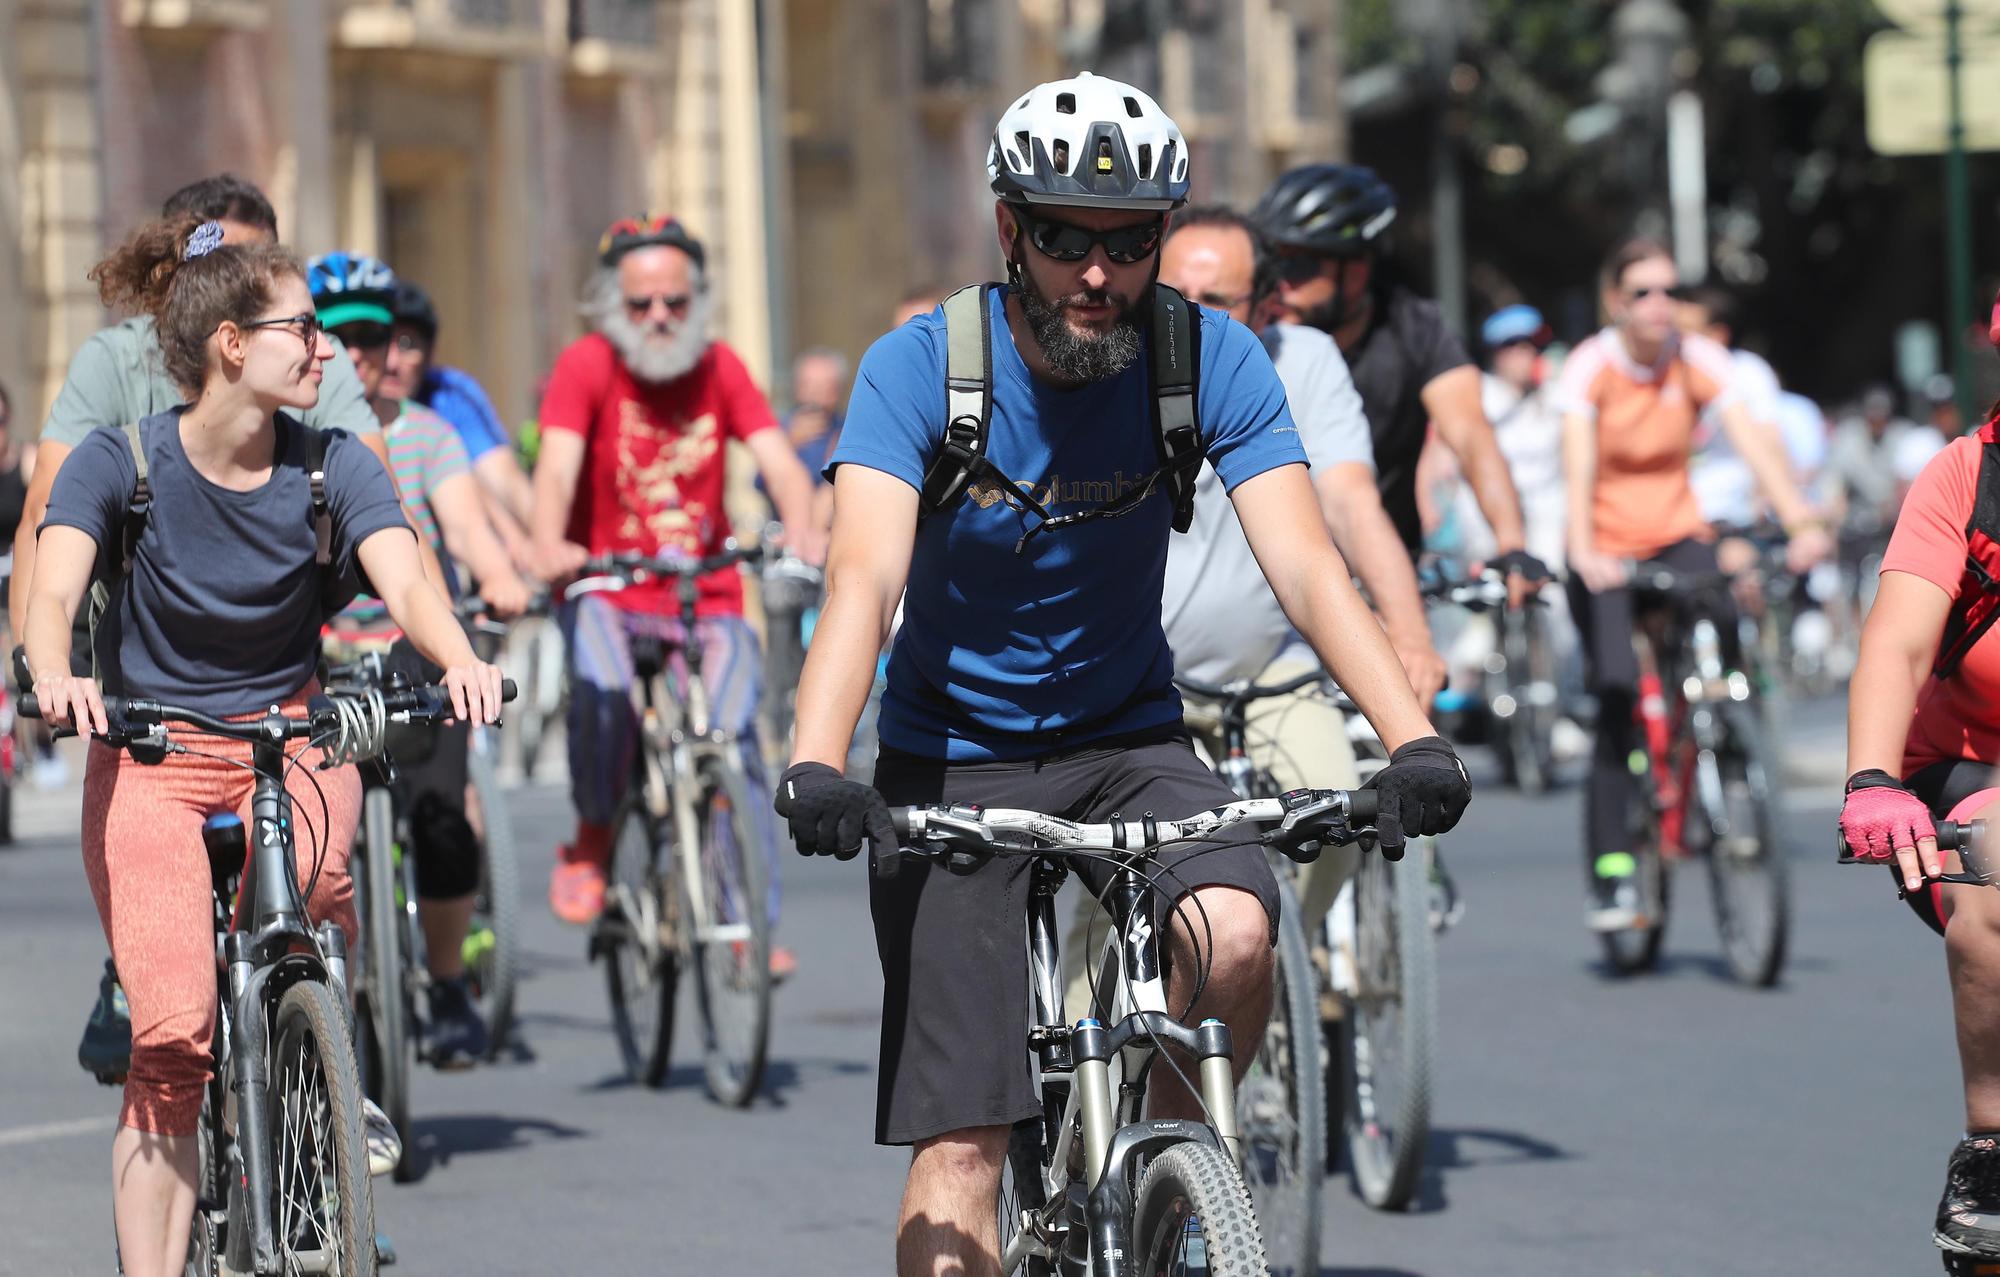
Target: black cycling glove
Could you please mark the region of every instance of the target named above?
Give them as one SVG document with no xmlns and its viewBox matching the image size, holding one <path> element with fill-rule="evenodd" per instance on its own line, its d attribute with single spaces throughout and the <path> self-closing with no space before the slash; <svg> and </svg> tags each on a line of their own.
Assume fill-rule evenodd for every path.
<svg viewBox="0 0 2000 1277">
<path fill-rule="evenodd" d="M 1369 783 L 1380 792 L 1377 824 L 1379 841 L 1384 851 L 1400 853 L 1407 836 L 1430 836 L 1447 832 L 1456 825 L 1470 801 L 1471 789 L 1465 768 L 1449 743 L 1436 735 L 1409 741 L 1392 753 L 1390 763 Z"/>
<path fill-rule="evenodd" d="M 1505 575 L 1518 574 L 1531 583 L 1543 583 L 1553 579 L 1553 575 L 1545 563 L 1524 550 L 1514 550 L 1495 556 L 1487 561 L 1486 567 Z"/>
<path fill-rule="evenodd" d="M 774 806 L 779 814 L 787 819 L 799 853 L 809 855 L 830 855 L 846 861 L 858 854 L 865 840 L 880 850 L 893 850 L 897 843 L 888 807 L 878 792 L 870 786 L 847 780 L 835 769 L 821 762 L 804 762 L 793 765 L 779 779 Z"/>
</svg>

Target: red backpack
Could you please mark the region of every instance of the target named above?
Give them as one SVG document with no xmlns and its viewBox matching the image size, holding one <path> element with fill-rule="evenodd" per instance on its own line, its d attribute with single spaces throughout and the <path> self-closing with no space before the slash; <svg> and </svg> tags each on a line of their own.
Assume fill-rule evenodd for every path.
<svg viewBox="0 0 2000 1277">
<path fill-rule="evenodd" d="M 1932 674 L 1940 680 L 1955 676 L 1967 653 L 2000 618 L 2000 411 L 1977 432 L 1981 453 L 1974 507 L 1966 526 L 1967 556 L 1959 593 L 1948 617 Z"/>
</svg>

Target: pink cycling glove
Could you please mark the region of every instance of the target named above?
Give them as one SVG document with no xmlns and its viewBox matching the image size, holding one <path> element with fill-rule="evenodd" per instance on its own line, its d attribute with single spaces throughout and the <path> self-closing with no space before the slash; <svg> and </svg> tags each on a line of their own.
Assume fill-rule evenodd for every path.
<svg viewBox="0 0 2000 1277">
<path fill-rule="evenodd" d="M 1914 848 L 1920 838 L 1935 836 L 1935 827 L 1929 808 L 1897 780 L 1878 770 L 1863 771 L 1850 778 L 1839 824 L 1844 841 L 1857 860 L 1891 862 L 1898 848 Z"/>
</svg>

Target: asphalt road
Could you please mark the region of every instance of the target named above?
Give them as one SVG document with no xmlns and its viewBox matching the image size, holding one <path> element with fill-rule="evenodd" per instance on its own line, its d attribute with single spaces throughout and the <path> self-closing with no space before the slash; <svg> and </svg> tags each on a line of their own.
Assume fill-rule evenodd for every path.
<svg viewBox="0 0 2000 1277">
<path fill-rule="evenodd" d="M 1448 848 L 1469 912 L 1442 944 L 1442 1064 L 1430 1167 L 1416 1210 L 1399 1217 L 1368 1212 L 1339 1181 L 1326 1191 L 1325 1273 L 1346 1277 L 1938 1272 L 1928 1224 L 1961 1117 L 1940 946 L 1896 904 L 1874 872 L 1835 869 L 1826 850 L 1836 787 L 1822 782 L 1791 791 L 1796 917 L 1794 955 L 1779 989 L 1760 993 L 1733 986 L 1721 967 L 1703 887 L 1688 873 L 1662 972 L 1633 981 L 1607 977 L 1581 927 L 1575 788 L 1532 803 L 1487 784 Z M 511 792 L 526 861 L 528 966 L 518 1050 L 500 1065 L 458 1075 L 419 1074 L 411 1132 L 426 1171 L 414 1185 L 375 1181 L 378 1219 L 410 1273 L 513 1275 L 592 1272 L 880 1274 L 891 1270 L 891 1226 L 906 1155 L 870 1145 L 878 990 L 860 866 L 786 860 L 784 940 L 800 954 L 802 973 L 780 991 L 768 1092 L 749 1112 L 725 1111 L 705 1099 L 696 1069 L 681 1063 L 662 1092 L 630 1087 L 617 1075 L 599 973 L 585 961 L 581 934 L 555 922 L 540 901 L 551 850 L 568 817 L 564 792 L 544 784 Z M 0 1275 L 111 1273 L 107 1144 L 118 1100 L 78 1071 L 72 1055 L 104 951 L 74 848 L 75 793 L 34 799 L 23 817 L 33 836 L 0 852 Z M 1823 781 L 1840 743 L 1836 706 L 1801 708 L 1791 723 L 1806 776 Z"/>
</svg>

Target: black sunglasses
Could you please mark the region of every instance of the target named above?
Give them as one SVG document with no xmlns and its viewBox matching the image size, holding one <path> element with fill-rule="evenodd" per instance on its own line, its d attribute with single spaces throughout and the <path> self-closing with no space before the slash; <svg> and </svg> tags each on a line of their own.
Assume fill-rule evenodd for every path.
<svg viewBox="0 0 2000 1277">
<path fill-rule="evenodd" d="M 657 294 L 646 296 L 628 296 L 624 298 L 624 306 L 634 317 L 650 314 L 655 304 L 664 305 L 670 314 L 677 316 L 685 315 L 695 299 L 691 294 L 674 295 Z"/>
<path fill-rule="evenodd" d="M 240 323 L 239 327 L 245 330 L 252 330 L 268 328 L 283 328 L 298 335 L 309 352 L 316 348 L 319 336 L 323 328 L 315 313 L 302 313 L 297 315 Z"/>
<path fill-rule="evenodd" d="M 1647 286 L 1624 289 L 1624 295 L 1629 303 L 1644 300 L 1656 294 L 1663 294 L 1670 299 L 1677 301 L 1689 301 L 1692 296 L 1692 290 L 1683 285 L 1663 286 Z"/>
<path fill-rule="evenodd" d="M 1099 232 L 1062 222 L 1041 219 L 1016 206 L 1015 213 L 1031 244 L 1043 255 L 1061 262 L 1080 262 L 1096 247 L 1101 245 L 1112 263 L 1131 264 L 1145 259 L 1157 252 L 1163 233 L 1162 220 Z"/>
<path fill-rule="evenodd" d="M 389 326 L 365 321 L 340 325 L 334 333 L 346 347 L 364 349 L 375 349 L 388 347 L 394 332 Z"/>
</svg>

